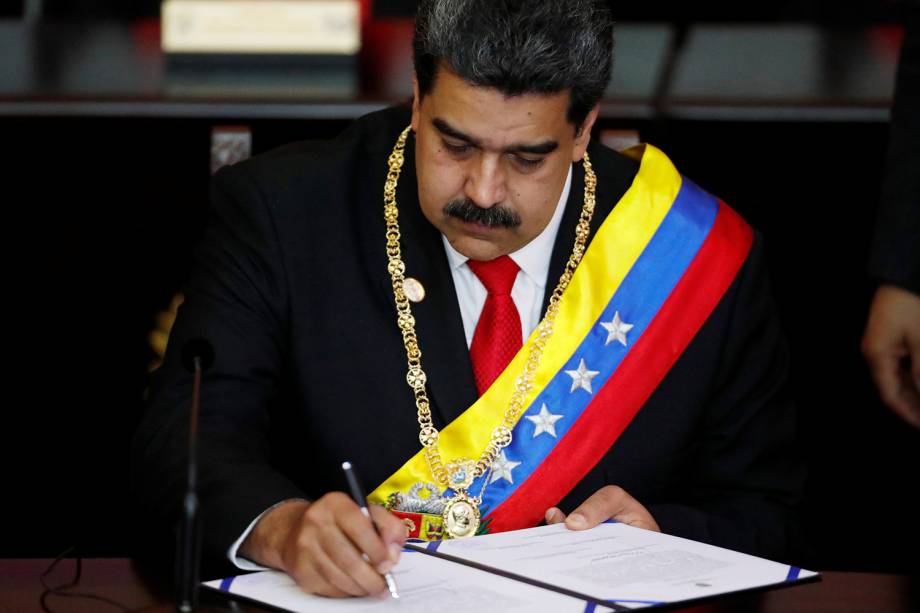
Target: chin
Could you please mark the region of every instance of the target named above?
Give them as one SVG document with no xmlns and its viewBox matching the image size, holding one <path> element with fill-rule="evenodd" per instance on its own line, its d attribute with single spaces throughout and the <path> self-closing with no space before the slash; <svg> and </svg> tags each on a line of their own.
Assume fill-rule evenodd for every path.
<svg viewBox="0 0 920 613">
<path fill-rule="evenodd" d="M 466 236 L 461 236 L 450 243 L 454 249 L 466 257 L 473 260 L 486 261 L 494 259 L 511 252 L 511 250 L 505 250 L 499 245 L 482 239 Z"/>
</svg>

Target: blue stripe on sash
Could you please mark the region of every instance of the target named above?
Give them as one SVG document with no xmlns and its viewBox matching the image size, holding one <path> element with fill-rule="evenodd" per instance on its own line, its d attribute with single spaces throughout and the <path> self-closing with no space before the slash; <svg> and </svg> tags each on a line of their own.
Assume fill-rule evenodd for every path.
<svg viewBox="0 0 920 613">
<path fill-rule="evenodd" d="M 799 567 L 791 566 L 790 567 L 785 581 L 794 581 L 798 579 L 801 570 Z"/>
<path fill-rule="evenodd" d="M 234 575 L 230 577 L 224 578 L 221 582 L 218 589 L 222 592 L 229 592 L 231 585 L 235 578 Z"/>
<path fill-rule="evenodd" d="M 618 311 L 622 321 L 634 326 L 627 334 L 628 346 L 624 347 L 615 340 L 605 346 L 608 331 L 599 325 L 593 326 L 574 354 L 537 397 L 513 430 L 513 442 L 503 450 L 509 462 L 521 462 L 512 471 L 513 484 L 502 478 L 493 481 L 485 490 L 482 507 L 493 510 L 515 491 L 552 450 L 559 439 L 563 437 L 591 401 L 593 395 L 581 389 L 570 392 L 573 379 L 564 371 L 577 369 L 582 358 L 589 370 L 601 371 L 590 383 L 595 394 L 608 380 L 652 320 L 690 264 L 708 235 L 718 212 L 719 202 L 684 177 L 677 197 L 655 233 L 603 311 L 600 322 L 610 322 Z M 524 417 L 539 414 L 544 403 L 550 413 L 564 416 L 554 424 L 557 439 L 546 432 L 534 438 L 535 424 Z M 482 491 L 484 476 L 477 479 L 468 490 L 474 493 Z"/>
</svg>

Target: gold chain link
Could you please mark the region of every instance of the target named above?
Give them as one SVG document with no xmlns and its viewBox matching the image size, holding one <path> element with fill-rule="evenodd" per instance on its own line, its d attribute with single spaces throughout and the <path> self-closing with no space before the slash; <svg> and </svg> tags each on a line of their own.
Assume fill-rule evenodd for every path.
<svg viewBox="0 0 920 613">
<path fill-rule="evenodd" d="M 441 457 L 438 445 L 439 432 L 432 424 L 430 404 L 426 389 L 427 377 L 421 365 L 422 355 L 415 329 L 415 322 L 408 299 L 404 291 L 405 265 L 401 258 L 400 235 L 396 190 L 404 160 L 404 149 L 411 127 L 407 127 L 400 135 L 388 160 L 389 169 L 384 189 L 384 214 L 387 226 L 386 230 L 388 266 L 397 308 L 397 322 L 402 335 L 407 357 L 407 383 L 414 393 L 420 430 L 419 438 L 432 474 L 440 485 L 447 486 L 449 479 Z M 584 253 L 595 205 L 596 178 L 587 152 L 584 156 L 584 201 L 575 235 L 575 243 L 563 273 L 550 298 L 546 314 L 539 324 L 522 373 L 516 378 L 515 387 L 502 421 L 493 431 L 491 439 L 475 465 L 474 476 L 479 477 L 486 473 L 502 449 L 511 443 L 513 427 L 526 407 L 524 402 L 533 385 L 533 381 L 546 344 L 552 335 L 561 297 L 569 283 Z"/>
</svg>

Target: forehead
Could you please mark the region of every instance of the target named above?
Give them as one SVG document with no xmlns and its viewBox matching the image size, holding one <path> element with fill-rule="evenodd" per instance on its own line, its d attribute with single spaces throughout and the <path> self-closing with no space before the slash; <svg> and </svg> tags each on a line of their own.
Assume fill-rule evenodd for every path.
<svg viewBox="0 0 920 613">
<path fill-rule="evenodd" d="M 494 88 L 472 85 L 451 71 L 440 68 L 431 90 L 421 101 L 421 109 L 429 123 L 437 119 L 447 122 L 452 127 L 481 141 L 484 145 L 499 148 L 511 142 L 532 141 L 550 138 L 558 139 L 561 134 L 572 131 L 567 115 L 570 98 L 569 91 L 546 94 L 535 94 L 531 93 L 509 96 Z"/>
</svg>

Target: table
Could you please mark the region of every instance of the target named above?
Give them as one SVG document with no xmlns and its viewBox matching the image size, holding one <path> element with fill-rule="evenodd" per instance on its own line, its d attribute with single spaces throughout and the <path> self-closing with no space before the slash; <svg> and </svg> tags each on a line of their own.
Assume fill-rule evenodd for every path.
<svg viewBox="0 0 920 613">
<path fill-rule="evenodd" d="M 845 611 L 849 613 L 906 613 L 920 609 L 920 577 L 864 573 L 830 571 L 823 574 L 823 581 L 764 592 L 732 596 L 707 604 L 684 608 L 677 610 L 696 613 L 817 613 Z M 123 558 L 84 559 L 82 580 L 74 590 L 109 598 L 132 610 L 137 609 L 150 613 L 171 611 L 170 597 L 162 582 L 132 560 Z M 42 590 L 39 575 L 52 563 L 50 559 L 2 559 L 0 563 L 0 610 L 21 613 L 40 611 L 39 600 Z M 46 601 L 51 611 L 73 613 L 118 610 L 93 600 L 52 596 Z M 220 595 L 202 591 L 202 611 L 268 611 L 257 606 L 232 602 Z M 64 559 L 48 579 L 52 585 L 64 583 L 74 575 L 75 559 Z"/>
</svg>

